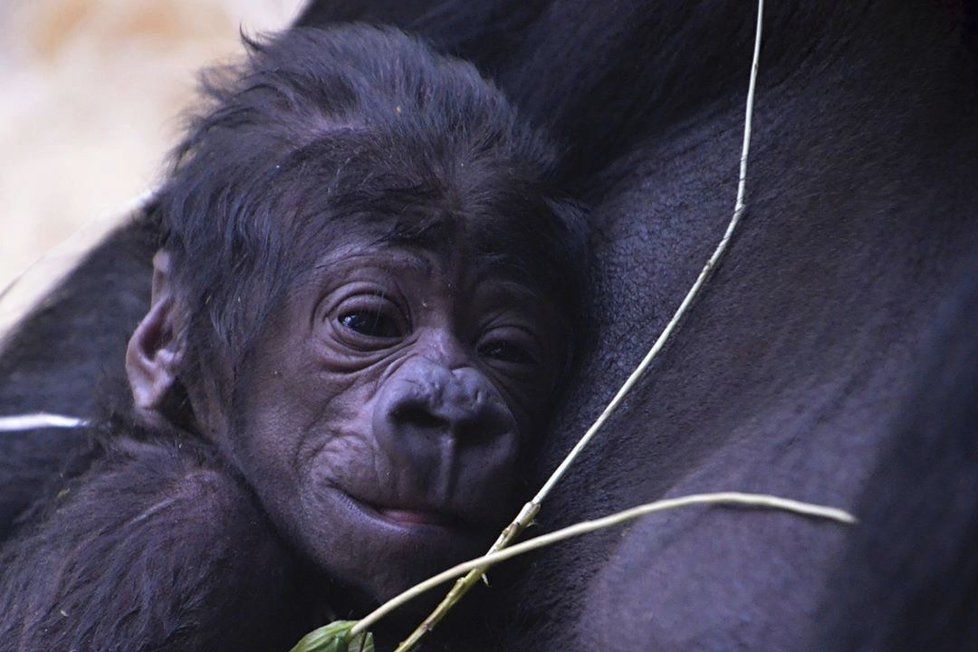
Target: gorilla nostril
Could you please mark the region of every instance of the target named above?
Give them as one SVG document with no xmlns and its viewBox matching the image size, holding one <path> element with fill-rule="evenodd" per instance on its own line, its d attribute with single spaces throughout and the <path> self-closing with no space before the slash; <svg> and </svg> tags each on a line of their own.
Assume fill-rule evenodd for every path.
<svg viewBox="0 0 978 652">
<path fill-rule="evenodd" d="M 482 441 L 494 439 L 499 436 L 504 434 L 508 429 L 508 424 L 504 419 L 496 418 L 494 414 L 480 413 L 473 418 L 464 421 L 458 425 L 458 435 L 461 439 L 476 441 Z"/>
<path fill-rule="evenodd" d="M 398 424 L 404 426 L 410 426 L 424 430 L 448 430 L 449 424 L 447 420 L 434 414 L 422 405 L 415 403 L 408 403 L 397 407 L 394 411 L 392 415 L 393 420 Z"/>
</svg>

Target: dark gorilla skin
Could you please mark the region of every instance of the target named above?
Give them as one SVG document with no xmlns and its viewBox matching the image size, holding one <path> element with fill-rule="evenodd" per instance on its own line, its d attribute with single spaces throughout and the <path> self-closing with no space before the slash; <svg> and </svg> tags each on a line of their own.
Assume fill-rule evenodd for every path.
<svg viewBox="0 0 978 652">
<path fill-rule="evenodd" d="M 725 260 L 666 352 L 545 505 L 536 532 L 648 500 L 706 490 L 754 489 L 853 509 L 865 525 L 856 531 L 779 514 L 734 510 L 689 510 L 557 546 L 493 573 L 492 610 L 475 619 L 448 618 L 466 631 L 444 633 L 447 649 L 566 650 L 825 650 L 960 649 L 974 641 L 978 498 L 975 494 L 974 287 L 978 272 L 978 99 L 975 51 L 978 4 L 954 0 L 790 0 L 767 3 L 746 217 Z M 536 124 L 547 125 L 563 146 L 560 179 L 592 205 L 593 336 L 534 470 L 538 480 L 549 473 L 659 334 L 720 236 L 732 211 L 756 3 L 726 0 L 693 3 L 658 0 L 360 0 L 312 2 L 301 23 L 363 22 L 396 24 L 431 41 L 438 50 L 471 60 Z M 130 299 L 143 298 L 151 252 L 121 240 L 97 250 L 68 287 L 115 282 L 118 289 L 86 298 L 104 307 L 90 325 L 64 293 L 55 294 L 0 357 L 0 365 L 30 382 L 8 383 L 0 373 L 0 403 L 16 411 L 92 404 L 82 389 L 100 359 L 121 360 L 122 337 L 111 347 L 103 336 L 142 316 Z M 39 466 L 18 486 L 26 496 L 54 462 Z M 52 458 L 50 434 L 22 436 Z M 491 633 L 478 644 L 456 637 L 482 628 Z M 21 469 L 16 455 L 0 456 L 0 467 Z"/>
<path fill-rule="evenodd" d="M 436 252 L 368 244 L 375 238 L 353 237 L 345 246 L 323 244 L 325 254 L 254 347 L 239 383 L 243 400 L 230 447 L 246 478 L 255 478 L 254 487 L 273 520 L 296 539 L 296 545 L 328 575 L 375 598 L 389 596 L 445 566 L 447 560 L 477 555 L 504 525 L 513 508 L 513 480 L 520 449 L 543 421 L 563 352 L 550 338 L 562 328 L 547 299 L 523 284 L 500 279 L 499 270 L 479 263 L 456 238 Z"/>
<path fill-rule="evenodd" d="M 441 57 L 398 31 L 358 27 L 333 30 L 294 30 L 266 44 L 252 43 L 248 64 L 205 82 L 209 103 L 192 123 L 149 217 L 164 234 L 154 258 L 150 306 L 129 340 L 124 363 L 132 400 L 114 397 L 89 449 L 79 455 L 52 498 L 38 501 L 0 557 L 0 649 L 103 650 L 287 649 L 309 630 L 339 616 L 355 617 L 448 565 L 484 552 L 518 506 L 516 493 L 571 359 L 581 292 L 585 230 L 580 213 L 546 181 L 553 161 L 543 137 L 522 125 L 503 97 L 466 64 Z M 423 601 L 377 629 L 378 643 L 387 646 L 406 626 L 397 619 L 422 616 Z"/>
</svg>

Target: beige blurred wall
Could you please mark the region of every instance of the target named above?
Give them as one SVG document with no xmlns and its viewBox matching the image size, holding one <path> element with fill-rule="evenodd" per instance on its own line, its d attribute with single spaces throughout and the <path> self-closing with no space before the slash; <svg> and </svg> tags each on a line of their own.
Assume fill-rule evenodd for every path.
<svg viewBox="0 0 978 652">
<path fill-rule="evenodd" d="M 250 34 L 286 27 L 298 11 L 303 0 L 0 0 L 0 291 L 44 253 L 68 250 L 73 234 L 98 231 L 129 202 L 154 184 L 167 149 L 175 143 L 180 113 L 192 100 L 196 69 L 240 55 L 239 28 Z M 55 271 L 46 271 L 43 262 L 26 275 L 22 284 L 41 285 Z"/>
</svg>

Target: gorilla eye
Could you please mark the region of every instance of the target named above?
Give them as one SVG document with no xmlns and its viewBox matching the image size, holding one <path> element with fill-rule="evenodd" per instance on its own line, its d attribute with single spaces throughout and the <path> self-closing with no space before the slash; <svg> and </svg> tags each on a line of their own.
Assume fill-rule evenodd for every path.
<svg viewBox="0 0 978 652">
<path fill-rule="evenodd" d="M 362 309 L 343 313 L 338 319 L 339 323 L 344 327 L 361 335 L 376 338 L 391 339 L 400 337 L 404 334 L 397 319 L 381 311 Z"/>
<path fill-rule="evenodd" d="M 477 350 L 478 354 L 483 357 L 502 362 L 521 365 L 530 365 L 535 363 L 535 359 L 527 350 L 520 346 L 509 342 L 490 342 L 479 346 Z"/>
<path fill-rule="evenodd" d="M 538 339 L 531 327 L 522 325 L 522 320 L 516 320 L 520 323 L 505 323 L 496 325 L 489 328 L 483 334 L 476 346 L 476 352 L 487 364 L 500 366 L 500 370 L 519 371 L 530 371 L 538 365 L 542 353 Z"/>
</svg>

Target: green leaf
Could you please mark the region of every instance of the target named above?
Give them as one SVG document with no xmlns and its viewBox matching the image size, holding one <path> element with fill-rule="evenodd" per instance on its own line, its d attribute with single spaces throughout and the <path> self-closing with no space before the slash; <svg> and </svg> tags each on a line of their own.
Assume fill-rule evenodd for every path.
<svg viewBox="0 0 978 652">
<path fill-rule="evenodd" d="M 372 634 L 365 632 L 351 637 L 351 631 L 358 621 L 336 621 L 311 632 L 305 636 L 292 648 L 290 652 L 375 652 Z"/>
</svg>

